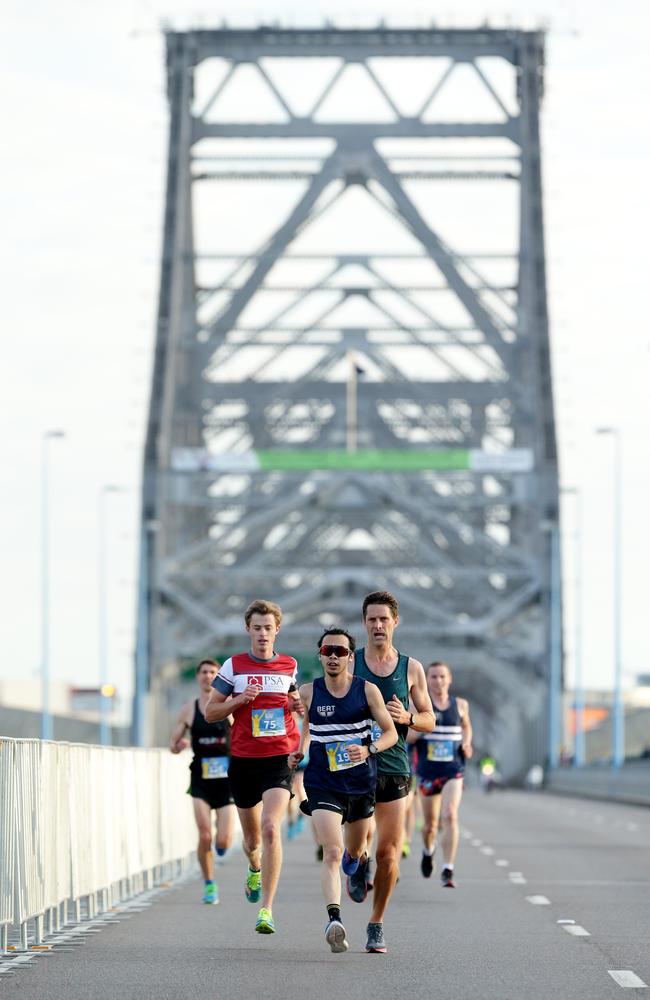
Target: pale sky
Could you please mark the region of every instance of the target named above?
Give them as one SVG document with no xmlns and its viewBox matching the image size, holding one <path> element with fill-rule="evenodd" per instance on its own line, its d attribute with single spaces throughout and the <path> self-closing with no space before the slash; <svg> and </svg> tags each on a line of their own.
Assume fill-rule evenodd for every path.
<svg viewBox="0 0 650 1000">
<path fill-rule="evenodd" d="M 36 678 L 40 668 L 40 489 L 42 433 L 47 429 L 65 429 L 68 438 L 51 443 L 51 666 L 53 679 L 91 687 L 98 680 L 98 495 L 104 484 L 117 484 L 126 492 L 109 496 L 109 673 L 123 695 L 131 693 L 141 450 L 145 430 L 157 294 L 167 132 L 162 20 L 180 28 L 212 24 L 200 1 L 118 0 L 109 6 L 78 0 L 7 2 L 3 12 L 0 101 L 3 125 L 0 255 L 5 284 L 1 410 L 5 452 L 0 474 L 1 621 L 2 677 Z M 221 3 L 218 14 L 234 26 L 276 21 L 288 26 L 321 24 L 326 17 L 343 26 L 428 24 L 433 16 L 439 25 L 548 26 L 546 94 L 542 117 L 550 313 L 562 482 L 582 490 L 584 507 L 583 658 L 587 686 L 609 688 L 612 676 L 612 442 L 594 435 L 595 427 L 611 423 L 621 429 L 624 467 L 623 658 L 626 678 L 650 670 L 650 635 L 647 628 L 647 567 L 650 562 L 650 453 L 647 400 L 650 371 L 650 334 L 646 319 L 648 201 L 646 187 L 650 175 L 649 70 L 645 49 L 650 10 L 642 0 L 623 0 L 614 7 L 584 0 L 521 0 L 508 6 L 465 2 L 405 6 L 396 0 L 357 2 L 353 20 L 342 3 L 239 1 Z M 567 677 L 571 683 L 573 666 L 573 500 L 564 503 Z"/>
</svg>

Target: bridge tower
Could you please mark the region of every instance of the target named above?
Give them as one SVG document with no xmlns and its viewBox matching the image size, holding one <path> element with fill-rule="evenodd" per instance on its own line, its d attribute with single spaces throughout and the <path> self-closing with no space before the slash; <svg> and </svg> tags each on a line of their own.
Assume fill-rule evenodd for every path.
<svg viewBox="0 0 650 1000">
<path fill-rule="evenodd" d="M 157 336 L 144 468 L 136 716 L 136 730 L 142 739 L 144 692 L 164 692 L 191 658 L 235 650 L 242 645 L 242 614 L 251 599 L 264 595 L 283 607 L 282 649 L 311 656 L 320 625 L 340 621 L 360 632 L 361 598 L 372 589 L 390 589 L 400 600 L 399 646 L 424 662 L 448 660 L 458 689 L 473 700 L 480 745 L 501 758 L 513 775 L 548 753 L 545 721 L 550 676 L 560 670 L 558 522 L 558 478 L 547 321 L 539 132 L 543 77 L 543 35 L 516 30 L 260 29 L 168 32 L 169 154 Z"/>
</svg>

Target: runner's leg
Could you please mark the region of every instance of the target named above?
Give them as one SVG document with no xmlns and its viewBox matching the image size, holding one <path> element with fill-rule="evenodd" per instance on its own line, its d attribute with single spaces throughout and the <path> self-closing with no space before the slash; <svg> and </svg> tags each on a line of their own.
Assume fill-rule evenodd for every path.
<svg viewBox="0 0 650 1000">
<path fill-rule="evenodd" d="M 340 865 L 343 852 L 343 841 L 341 815 L 334 811 L 322 809 L 315 809 L 312 814 L 313 825 L 318 838 L 323 847 L 323 860 L 321 868 L 321 883 L 325 905 L 335 904 L 340 906 L 341 900 L 341 888 Z"/>
<path fill-rule="evenodd" d="M 368 832 L 372 822 L 372 817 L 356 821 L 346 824 L 345 833 L 345 845 L 348 852 L 353 858 L 361 857 L 367 849 L 368 841 Z"/>
<path fill-rule="evenodd" d="M 441 795 L 439 794 L 426 796 L 421 793 L 420 798 L 423 816 L 423 826 L 422 833 L 424 850 L 430 853 L 434 850 L 439 825 L 441 804 Z"/>
<path fill-rule="evenodd" d="M 398 859 L 400 853 L 404 826 L 405 797 L 389 802 L 377 802 L 375 809 L 377 839 L 376 860 L 377 866 L 374 881 L 373 907 L 371 919 L 371 923 L 381 923 L 388 903 L 399 874 Z"/>
<path fill-rule="evenodd" d="M 261 823 L 262 843 L 262 907 L 271 910 L 279 879 L 282 863 L 282 849 L 281 828 L 282 818 L 286 812 L 288 799 L 290 794 L 288 790 L 284 788 L 275 787 L 266 790 L 263 794 L 262 801 Z"/>
<path fill-rule="evenodd" d="M 214 868 L 212 852 L 212 830 L 211 809 L 207 802 L 198 798 L 193 798 L 193 808 L 199 836 L 197 854 L 203 876 L 206 881 L 214 881 Z"/>
<path fill-rule="evenodd" d="M 242 830 L 242 847 L 249 860 L 250 867 L 255 870 L 259 870 L 261 866 L 262 831 L 261 827 L 262 805 L 261 802 L 250 808 L 238 808 L 238 813 Z"/>
<path fill-rule="evenodd" d="M 233 839 L 235 824 L 235 807 L 232 805 L 226 805 L 216 810 L 216 818 L 217 828 L 215 844 L 217 850 L 224 852 L 231 847 Z"/>
<path fill-rule="evenodd" d="M 444 786 L 441 795 L 436 797 L 441 799 L 441 812 L 443 824 L 441 834 L 441 843 L 443 854 L 443 862 L 445 866 L 454 864 L 457 852 L 459 839 L 458 812 L 463 790 L 463 778 L 450 779 Z"/>
</svg>

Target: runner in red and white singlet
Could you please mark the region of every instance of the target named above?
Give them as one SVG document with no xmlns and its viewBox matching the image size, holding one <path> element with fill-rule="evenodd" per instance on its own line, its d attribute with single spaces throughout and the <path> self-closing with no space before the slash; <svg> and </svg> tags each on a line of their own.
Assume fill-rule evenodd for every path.
<svg viewBox="0 0 650 1000">
<path fill-rule="evenodd" d="M 213 690 L 204 712 L 207 722 L 216 722 L 232 714 L 231 757 L 228 774 L 233 797 L 239 813 L 243 836 L 243 847 L 249 861 L 245 892 L 249 902 L 263 902 L 256 923 L 256 932 L 268 934 L 275 932 L 272 906 L 278 883 L 282 862 L 281 823 L 291 795 L 292 772 L 288 765 L 288 755 L 295 746 L 297 735 L 292 713 L 299 702 L 296 687 L 297 663 L 292 657 L 274 653 L 274 640 L 280 628 L 282 616 L 280 608 L 271 602 L 257 599 L 248 607 L 245 614 L 245 625 L 251 641 L 250 653 L 237 654 L 226 660 L 213 683 Z"/>
</svg>

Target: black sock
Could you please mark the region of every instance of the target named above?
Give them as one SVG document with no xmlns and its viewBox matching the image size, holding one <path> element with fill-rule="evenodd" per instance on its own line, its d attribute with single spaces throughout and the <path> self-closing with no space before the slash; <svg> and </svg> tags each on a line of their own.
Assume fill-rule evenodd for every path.
<svg viewBox="0 0 650 1000">
<path fill-rule="evenodd" d="M 336 904 L 328 904 L 327 907 L 328 917 L 330 921 L 334 920 L 341 921 L 341 916 L 340 905 Z"/>
</svg>

